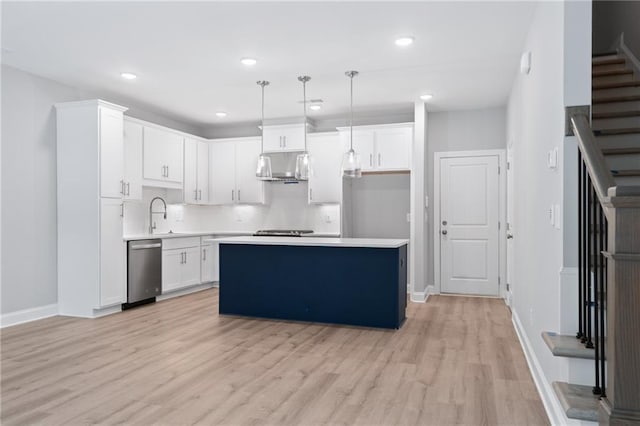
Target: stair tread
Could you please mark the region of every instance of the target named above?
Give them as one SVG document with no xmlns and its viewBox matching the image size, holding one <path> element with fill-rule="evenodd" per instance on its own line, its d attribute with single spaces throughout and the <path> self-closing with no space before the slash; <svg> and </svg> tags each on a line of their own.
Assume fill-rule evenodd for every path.
<svg viewBox="0 0 640 426">
<path fill-rule="evenodd" d="M 640 176 L 640 169 L 635 169 L 637 170 L 611 170 L 612 174 L 616 177 L 633 177 Z"/>
<path fill-rule="evenodd" d="M 611 59 L 599 60 L 592 60 L 592 66 L 607 65 L 622 64 L 626 63 L 624 58 L 609 58 Z"/>
<path fill-rule="evenodd" d="M 629 69 L 623 68 L 625 69 L 613 70 L 603 71 L 593 72 L 592 74 L 592 78 L 600 77 L 604 77 L 622 75 L 633 74 L 633 71 Z"/>
<path fill-rule="evenodd" d="M 597 136 L 624 135 L 622 134 L 633 134 L 640 133 L 640 127 L 638 128 L 628 128 L 612 129 L 608 129 L 594 130 L 594 134 Z"/>
<path fill-rule="evenodd" d="M 541 334 L 543 339 L 551 351 L 554 356 L 558 356 L 574 358 L 589 359 L 595 359 L 595 351 L 592 349 L 588 349 L 574 336 L 562 335 L 552 332 L 542 332 Z"/>
<path fill-rule="evenodd" d="M 592 53 L 592 58 L 596 58 L 606 56 L 611 56 L 618 55 L 618 52 L 616 51 L 603 51 L 605 52 L 600 52 Z"/>
<path fill-rule="evenodd" d="M 620 88 L 633 87 L 640 87 L 640 80 L 631 80 L 633 81 L 624 82 L 604 83 L 594 84 L 592 87 L 593 90 L 604 90 Z"/>
<path fill-rule="evenodd" d="M 606 148 L 602 149 L 603 156 L 604 155 L 625 155 L 640 154 L 640 147 L 636 147 L 638 148 Z"/>
<path fill-rule="evenodd" d="M 613 103 L 624 102 L 629 102 L 640 101 L 640 95 L 630 95 L 626 96 L 622 96 L 602 97 L 598 98 L 598 97 L 592 99 L 593 104 Z"/>
<path fill-rule="evenodd" d="M 553 382 L 553 387 L 564 410 L 568 418 L 598 422 L 599 397 L 593 394 L 591 386 L 587 386 L 572 384 L 564 382 Z"/>
<path fill-rule="evenodd" d="M 592 113 L 592 119 L 603 119 L 618 118 L 633 117 L 640 116 L 640 110 L 629 110 L 627 111 L 618 111 L 612 112 Z"/>
</svg>

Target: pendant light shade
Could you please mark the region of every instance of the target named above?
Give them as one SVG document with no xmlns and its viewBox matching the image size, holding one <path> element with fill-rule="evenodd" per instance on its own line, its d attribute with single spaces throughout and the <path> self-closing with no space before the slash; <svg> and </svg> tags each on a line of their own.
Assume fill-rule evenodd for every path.
<svg viewBox="0 0 640 426">
<path fill-rule="evenodd" d="M 311 159 L 307 149 L 307 125 L 306 108 L 307 110 L 306 101 L 306 83 L 312 78 L 308 76 L 299 76 L 298 79 L 303 84 L 303 98 L 304 120 L 304 145 L 305 151 L 297 156 L 296 161 L 295 177 L 299 180 L 308 180 L 311 175 Z"/>
<path fill-rule="evenodd" d="M 262 180 L 268 180 L 272 178 L 271 158 L 265 155 L 264 154 L 264 90 L 265 86 L 269 85 L 269 81 L 258 81 L 257 83 L 261 88 L 262 101 L 261 106 L 261 149 L 261 153 L 258 159 L 256 171 L 256 177 Z"/>
<path fill-rule="evenodd" d="M 352 178 L 360 178 L 362 175 L 361 163 L 359 154 L 353 149 L 353 78 L 359 73 L 356 71 L 348 71 L 344 74 L 350 78 L 350 149 L 343 155 L 342 166 L 342 173 L 343 177 Z"/>
</svg>

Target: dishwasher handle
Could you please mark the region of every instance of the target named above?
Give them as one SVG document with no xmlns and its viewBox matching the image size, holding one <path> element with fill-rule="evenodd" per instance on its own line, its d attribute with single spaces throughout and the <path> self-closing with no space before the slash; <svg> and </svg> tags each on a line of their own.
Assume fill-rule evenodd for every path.
<svg viewBox="0 0 640 426">
<path fill-rule="evenodd" d="M 135 250 L 146 249 L 155 248 L 159 248 L 161 247 L 161 243 L 154 243 L 150 244 L 131 245 L 130 248 L 130 249 Z"/>
</svg>

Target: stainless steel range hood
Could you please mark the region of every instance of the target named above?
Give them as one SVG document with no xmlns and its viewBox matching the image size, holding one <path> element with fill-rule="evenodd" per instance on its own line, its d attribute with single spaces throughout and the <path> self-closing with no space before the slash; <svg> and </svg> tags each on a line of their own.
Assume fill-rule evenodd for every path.
<svg viewBox="0 0 640 426">
<path fill-rule="evenodd" d="M 279 182 L 283 181 L 292 182 L 303 181 L 303 180 L 295 178 L 296 160 L 297 156 L 304 151 L 294 151 L 296 152 L 266 153 L 264 154 L 271 159 L 272 178 L 264 180 L 269 181 Z"/>
</svg>

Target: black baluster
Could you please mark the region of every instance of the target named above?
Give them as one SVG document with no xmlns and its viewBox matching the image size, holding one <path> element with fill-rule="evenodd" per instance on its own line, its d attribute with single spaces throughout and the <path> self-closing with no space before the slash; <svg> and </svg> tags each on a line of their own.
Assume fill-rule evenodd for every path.
<svg viewBox="0 0 640 426">
<path fill-rule="evenodd" d="M 579 292 L 578 296 L 579 316 L 579 323 L 576 338 L 581 339 L 584 335 L 583 310 L 584 310 L 583 297 L 583 289 L 584 283 L 582 271 L 584 267 L 583 261 L 584 241 L 583 217 L 584 203 L 584 181 L 583 183 L 584 167 L 580 150 L 578 153 L 578 170 L 579 174 L 578 179 L 578 209 L 579 245 L 578 266 Z"/>
<path fill-rule="evenodd" d="M 588 295 L 587 291 L 588 285 L 588 275 L 589 261 L 588 257 L 589 225 L 587 218 L 588 218 L 590 186 L 588 171 L 584 162 L 582 166 L 583 171 L 582 176 L 582 218 L 582 269 L 580 272 L 582 283 L 582 292 L 581 309 L 583 329 L 582 330 L 581 343 L 587 343 L 587 305 Z"/>
<path fill-rule="evenodd" d="M 599 330 L 600 324 L 599 317 L 601 313 L 600 308 L 601 274 L 602 267 L 601 258 L 602 247 L 600 238 L 602 234 L 601 225 L 601 208 L 594 192 L 594 197 L 593 210 L 594 214 L 593 221 L 593 228 L 594 230 L 593 237 L 595 265 L 593 276 L 594 289 L 593 308 L 594 319 L 595 365 L 595 385 L 592 390 L 593 394 L 598 395 L 601 393 L 600 380 L 600 363 L 599 356 L 600 344 L 599 337 L 601 330 Z"/>
<path fill-rule="evenodd" d="M 595 215 L 595 210 L 596 200 L 595 191 L 591 181 L 589 179 L 590 208 L 587 209 L 587 220 L 589 232 L 588 235 L 588 266 L 587 287 L 585 308 L 587 312 L 586 332 L 587 336 L 585 346 L 588 348 L 594 348 L 592 337 L 592 295 L 593 291 L 592 280 L 592 271 L 595 271 L 595 234 L 592 232 Z"/>
<path fill-rule="evenodd" d="M 606 357 L 605 353 L 606 317 L 607 278 L 607 268 L 608 266 L 606 257 L 601 253 L 602 264 L 601 273 L 601 290 L 599 306 L 600 308 L 600 340 L 599 344 L 600 350 L 600 372 L 601 376 L 600 380 L 601 388 L 600 397 L 605 397 L 606 374 L 605 363 Z M 601 247 L 605 253 L 608 249 L 608 223 L 606 217 L 602 208 L 600 210 L 602 228 L 603 226 L 601 237 Z"/>
</svg>

